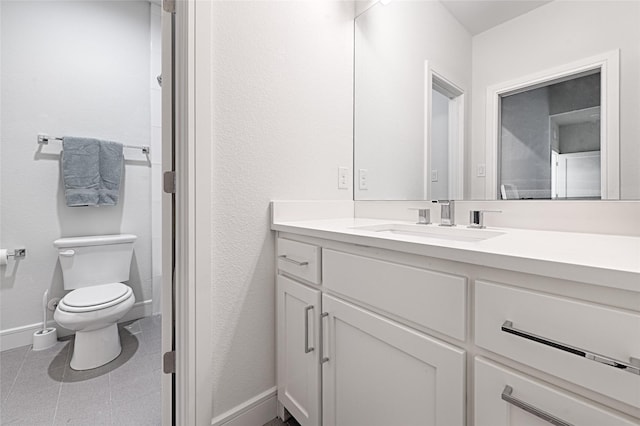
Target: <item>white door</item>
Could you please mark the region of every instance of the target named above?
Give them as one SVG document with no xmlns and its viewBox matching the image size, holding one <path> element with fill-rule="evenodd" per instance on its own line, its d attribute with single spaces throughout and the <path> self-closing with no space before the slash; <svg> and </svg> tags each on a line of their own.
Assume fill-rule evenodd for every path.
<svg viewBox="0 0 640 426">
<path fill-rule="evenodd" d="M 327 295 L 322 295 L 323 310 L 328 314 L 321 325 L 324 331 L 323 342 L 323 426 L 359 426 L 418 425 L 463 426 L 465 419 L 465 351 L 456 348 L 365 310 Z"/>
<path fill-rule="evenodd" d="M 474 426 L 545 426 L 549 424 L 591 426 L 629 426 L 638 425 L 611 412 L 530 378 L 482 358 L 475 358 L 475 405 Z"/>
<path fill-rule="evenodd" d="M 320 309 L 320 292 L 279 275 L 277 279 L 277 373 L 278 399 L 302 426 L 320 426 L 320 377 L 318 320 Z"/>
</svg>

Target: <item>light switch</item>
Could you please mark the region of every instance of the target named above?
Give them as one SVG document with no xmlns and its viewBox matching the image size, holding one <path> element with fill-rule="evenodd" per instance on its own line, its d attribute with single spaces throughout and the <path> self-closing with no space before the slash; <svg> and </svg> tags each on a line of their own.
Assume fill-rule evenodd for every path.
<svg viewBox="0 0 640 426">
<path fill-rule="evenodd" d="M 349 168 L 345 167 L 339 167 L 338 170 L 338 189 L 348 189 L 349 187 Z"/>
<path fill-rule="evenodd" d="M 477 177 L 485 177 L 486 175 L 486 168 L 485 164 L 478 164 L 477 167 Z"/>
<path fill-rule="evenodd" d="M 431 182 L 437 182 L 438 180 L 438 171 L 436 170 L 432 170 L 431 173 Z"/>
<path fill-rule="evenodd" d="M 359 169 L 359 189 L 362 190 L 367 190 L 368 188 L 368 171 L 365 169 Z"/>
</svg>

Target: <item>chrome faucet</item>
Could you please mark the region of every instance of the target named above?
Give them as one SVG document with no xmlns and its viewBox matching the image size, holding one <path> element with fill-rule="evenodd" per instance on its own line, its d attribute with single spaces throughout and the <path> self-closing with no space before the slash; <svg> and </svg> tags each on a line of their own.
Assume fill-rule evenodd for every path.
<svg viewBox="0 0 640 426">
<path fill-rule="evenodd" d="M 470 220 L 469 218 L 470 224 L 466 227 L 471 228 L 481 229 L 485 228 L 484 221 L 484 213 L 500 213 L 503 211 L 497 210 L 471 210 L 470 213 Z"/>
<path fill-rule="evenodd" d="M 450 227 L 455 226 L 455 204 L 454 200 L 436 200 L 432 201 L 441 205 L 441 221 L 440 226 L 446 226 Z"/>
<path fill-rule="evenodd" d="M 415 224 L 426 225 L 431 224 L 430 219 L 430 209 L 426 208 L 411 208 L 408 210 L 414 210 L 418 212 L 418 222 Z"/>
</svg>

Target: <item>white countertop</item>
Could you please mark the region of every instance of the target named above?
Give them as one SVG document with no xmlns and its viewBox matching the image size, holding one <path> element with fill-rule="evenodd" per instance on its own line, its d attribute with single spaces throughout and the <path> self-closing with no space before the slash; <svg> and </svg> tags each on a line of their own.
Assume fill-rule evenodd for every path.
<svg viewBox="0 0 640 426">
<path fill-rule="evenodd" d="M 501 231 L 503 235 L 479 241 L 466 242 L 408 235 L 393 235 L 389 233 L 358 229 L 354 227 L 388 224 L 415 224 L 411 222 L 391 220 L 343 218 L 335 219 L 292 221 L 275 221 L 272 225 L 272 230 L 404 252 L 461 262 L 522 272 L 640 292 L 640 238 L 623 236 L 502 228 L 486 228 L 490 231 Z M 432 224 L 423 226 L 438 227 Z"/>
</svg>

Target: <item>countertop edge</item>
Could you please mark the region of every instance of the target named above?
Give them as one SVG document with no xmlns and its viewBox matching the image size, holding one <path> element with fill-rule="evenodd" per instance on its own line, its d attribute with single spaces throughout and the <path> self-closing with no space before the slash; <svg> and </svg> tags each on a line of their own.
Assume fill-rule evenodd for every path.
<svg viewBox="0 0 640 426">
<path fill-rule="evenodd" d="M 427 243 L 420 243 L 392 240 L 381 237 L 349 234 L 335 230 L 314 229 L 302 226 L 295 226 L 287 224 L 272 223 L 271 230 L 342 242 L 367 246 L 418 255 L 524 273 L 581 282 L 594 285 L 636 292 L 640 292 L 640 273 L 616 269 L 597 267 L 503 254 L 482 252 L 469 249 L 445 247 Z"/>
</svg>

